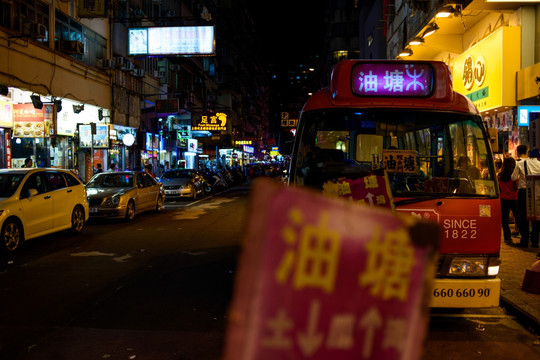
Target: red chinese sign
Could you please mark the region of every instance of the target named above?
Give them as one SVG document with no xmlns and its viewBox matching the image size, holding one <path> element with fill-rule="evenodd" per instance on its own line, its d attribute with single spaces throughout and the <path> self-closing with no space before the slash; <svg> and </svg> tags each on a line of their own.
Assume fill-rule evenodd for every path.
<svg viewBox="0 0 540 360">
<path fill-rule="evenodd" d="M 389 186 L 389 182 L 384 171 L 380 170 L 376 170 L 366 176 L 355 179 L 338 179 L 334 181 L 329 181 L 323 185 L 323 194 L 333 196 L 350 199 L 357 203 L 373 206 L 380 206 L 394 209 L 392 194 Z"/>
<path fill-rule="evenodd" d="M 434 246 L 421 245 L 411 239 L 410 222 L 406 223 L 387 209 L 359 206 L 351 202 L 324 196 L 310 191 L 284 187 L 267 180 L 255 182 L 251 206 L 260 210 L 252 212 L 240 262 L 226 342 L 224 360 L 284 359 L 419 359 L 427 323 L 426 291 L 433 274 L 428 274 L 428 262 L 433 261 Z M 437 224 L 421 224 L 432 228 Z"/>
</svg>

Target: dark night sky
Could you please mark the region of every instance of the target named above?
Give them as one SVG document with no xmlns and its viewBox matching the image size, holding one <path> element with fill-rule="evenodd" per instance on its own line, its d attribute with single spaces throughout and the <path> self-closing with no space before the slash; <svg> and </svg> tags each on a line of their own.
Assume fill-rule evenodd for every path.
<svg viewBox="0 0 540 360">
<path fill-rule="evenodd" d="M 310 55 L 319 54 L 322 46 L 326 29 L 323 23 L 324 15 L 326 8 L 326 0 L 275 0 L 271 2 L 252 1 L 248 1 L 249 10 L 255 21 L 256 30 L 260 37 L 263 52 L 270 63 L 295 64 L 303 61 Z"/>
</svg>

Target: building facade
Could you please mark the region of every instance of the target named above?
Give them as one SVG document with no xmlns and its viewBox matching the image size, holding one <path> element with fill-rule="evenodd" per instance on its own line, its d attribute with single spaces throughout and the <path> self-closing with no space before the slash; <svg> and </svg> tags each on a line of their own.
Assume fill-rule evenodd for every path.
<svg viewBox="0 0 540 360">
<path fill-rule="evenodd" d="M 0 10 L 0 162 L 2 168 L 20 167 L 26 157 L 32 158 L 37 166 L 75 169 L 86 182 L 99 162 L 105 170 L 113 166 L 122 169 L 140 168 L 147 163 L 152 164 L 157 172 L 167 162 L 171 166 L 198 167 L 202 165 L 225 166 L 249 160 L 241 145 L 235 146 L 235 141 L 249 136 L 255 139 L 265 138 L 267 115 L 265 108 L 264 79 L 253 75 L 260 71 L 255 56 L 242 50 L 244 38 L 226 33 L 226 12 L 241 5 L 235 2 L 208 0 L 157 1 L 153 0 L 106 2 L 96 2 L 44 0 L 2 0 Z M 132 48 L 136 43 L 132 29 L 176 27 L 192 33 L 194 28 L 211 28 L 214 35 L 212 52 L 203 54 L 167 53 L 149 54 L 139 53 Z M 193 131 L 204 120 L 218 117 L 227 121 L 223 126 Z M 240 153 L 241 157 L 220 155 L 222 149 L 229 149 L 225 154 Z M 250 21 L 237 22 L 245 27 L 250 26 Z M 242 62 L 235 61 L 238 54 L 243 55 Z M 250 15 L 239 13 L 241 19 Z"/>
</svg>

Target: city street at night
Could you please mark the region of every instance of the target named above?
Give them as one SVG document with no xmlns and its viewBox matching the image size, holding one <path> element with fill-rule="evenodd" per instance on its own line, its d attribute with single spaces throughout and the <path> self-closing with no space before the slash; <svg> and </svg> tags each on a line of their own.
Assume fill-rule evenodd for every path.
<svg viewBox="0 0 540 360">
<path fill-rule="evenodd" d="M 75 236 L 63 233 L 29 241 L 17 254 L 10 256 L 2 255 L 0 278 L 2 284 L 0 342 L 0 359 L 161 359 L 218 360 L 222 353 L 229 308 L 247 213 L 249 185 L 242 185 L 224 193 L 194 202 L 186 201 L 167 202 L 163 212 L 141 214 L 131 223 L 120 220 L 90 220 L 82 234 Z M 537 335 L 514 315 L 500 307 L 490 309 L 448 310 L 432 309 L 423 359 L 512 359 L 516 353 L 525 358 L 536 358 L 540 352 Z"/>
</svg>

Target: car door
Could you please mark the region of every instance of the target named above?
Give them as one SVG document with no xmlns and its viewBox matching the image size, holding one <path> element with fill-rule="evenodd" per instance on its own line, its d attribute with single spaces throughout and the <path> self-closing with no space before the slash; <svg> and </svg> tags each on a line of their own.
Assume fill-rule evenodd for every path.
<svg viewBox="0 0 540 360">
<path fill-rule="evenodd" d="M 148 187 L 144 175 L 148 175 L 147 174 L 139 173 L 135 175 L 137 175 L 137 198 L 138 196 L 137 204 L 137 208 L 142 211 L 143 210 L 148 208 L 149 198 Z"/>
<path fill-rule="evenodd" d="M 72 189 L 68 188 L 64 176 L 58 171 L 48 171 L 44 173 L 45 183 L 52 200 L 53 205 L 53 228 L 57 229 L 63 227 L 70 225 L 73 206 L 73 202 Z"/>
<path fill-rule="evenodd" d="M 29 175 L 22 187 L 20 194 L 20 202 L 22 210 L 22 220 L 26 237 L 29 238 L 41 233 L 48 231 L 53 227 L 53 203 L 51 195 L 46 190 L 44 178 L 41 173 L 34 173 Z M 29 190 L 31 189 L 37 190 L 37 194 L 33 195 L 30 195 Z"/>
<path fill-rule="evenodd" d="M 151 176 L 147 174 L 143 174 L 144 178 L 145 176 L 145 181 L 147 185 L 148 203 L 148 208 L 151 209 L 155 208 L 160 191 L 160 187 L 156 180 Z"/>
</svg>

